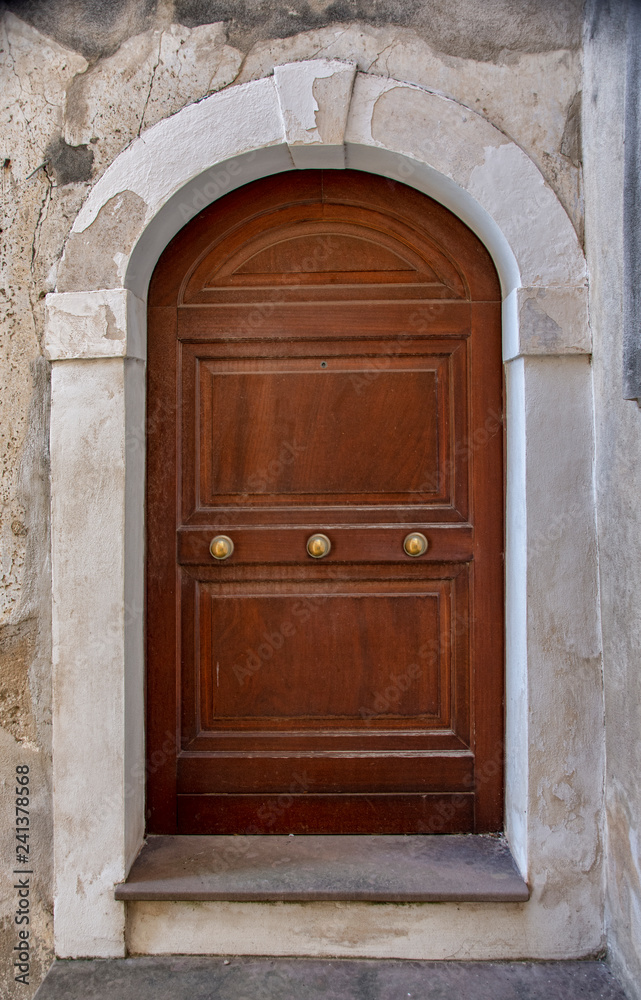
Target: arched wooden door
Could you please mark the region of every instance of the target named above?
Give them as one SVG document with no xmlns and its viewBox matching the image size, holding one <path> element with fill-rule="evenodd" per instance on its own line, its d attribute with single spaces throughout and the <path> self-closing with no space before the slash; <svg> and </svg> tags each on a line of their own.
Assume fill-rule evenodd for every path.
<svg viewBox="0 0 641 1000">
<path fill-rule="evenodd" d="M 503 450 L 499 282 L 489 254 L 470 230 L 442 206 L 402 184 L 354 171 L 299 171 L 252 183 L 209 207 L 176 236 L 157 264 L 149 295 L 147 594 L 148 831 L 159 833 L 390 833 L 490 831 L 502 827 L 503 713 Z M 323 534 L 327 541 L 309 555 L 309 538 Z"/>
</svg>

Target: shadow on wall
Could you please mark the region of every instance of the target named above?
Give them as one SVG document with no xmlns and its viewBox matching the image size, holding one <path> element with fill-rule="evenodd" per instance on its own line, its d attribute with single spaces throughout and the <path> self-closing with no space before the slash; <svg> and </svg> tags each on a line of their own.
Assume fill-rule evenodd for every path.
<svg viewBox="0 0 641 1000">
<path fill-rule="evenodd" d="M 219 22 L 227 22 L 229 43 L 246 52 L 257 40 L 283 38 L 341 23 L 357 22 L 375 27 L 391 25 L 412 29 L 443 53 L 485 61 L 499 60 L 504 52 L 542 52 L 562 48 L 578 48 L 580 44 L 583 0 L 505 0 L 484 0 L 482 18 L 475 0 L 314 0 L 308 2 L 272 0 L 204 0 L 113 0 L 108 5 L 101 0 L 8 0 L 6 8 L 59 42 L 81 52 L 90 61 L 114 52 L 125 39 L 154 27 L 163 27 L 172 22 L 191 27 Z"/>
</svg>

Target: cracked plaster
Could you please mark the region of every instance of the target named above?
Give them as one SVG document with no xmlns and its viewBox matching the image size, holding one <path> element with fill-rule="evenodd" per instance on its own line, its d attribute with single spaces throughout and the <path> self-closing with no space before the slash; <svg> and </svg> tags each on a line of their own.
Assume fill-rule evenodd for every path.
<svg viewBox="0 0 641 1000">
<path fill-rule="evenodd" d="M 278 66 L 273 70 L 278 102 L 284 130 L 284 136 L 295 168 L 310 166 L 342 169 L 345 165 L 344 138 L 356 70 L 355 64 L 323 59 Z M 307 156 L 310 146 L 314 147 L 311 159 Z"/>
<path fill-rule="evenodd" d="M 273 72 L 274 66 L 319 57 L 357 63 L 358 70 L 415 83 L 452 98 L 489 120 L 527 151 L 558 195 L 581 236 L 582 229 L 581 171 L 576 159 L 576 140 L 572 145 L 566 131 L 569 122 L 576 126 L 576 99 L 580 90 L 581 56 L 575 50 L 559 49 L 541 53 L 516 53 L 491 63 L 439 53 L 412 29 L 355 25 L 329 27 L 283 39 L 259 41 L 246 53 L 227 44 L 227 29 L 221 22 L 189 29 L 179 24 L 151 30 L 127 39 L 116 52 L 76 74 L 68 89 L 64 128 L 65 141 L 74 146 L 94 141 L 94 176 L 98 176 L 121 149 L 144 129 L 189 103 L 231 84 L 261 78 Z"/>
<path fill-rule="evenodd" d="M 54 35 L 59 42 L 77 48 L 90 59 L 110 54 L 123 40 L 156 24 L 173 20 L 191 28 L 224 18 L 233 44 L 246 51 L 260 39 L 283 38 L 343 22 L 356 22 L 376 26 L 388 24 L 414 27 L 443 52 L 486 61 L 495 61 L 513 52 L 543 52 L 560 47 L 577 48 L 580 42 L 582 0 L 520 0 L 517 6 L 511 0 L 483 0 L 481 18 L 476 0 L 401 0 L 307 0 L 301 3 L 278 0 L 120 0 L 110 5 L 95 0 L 20 0 L 5 0 L 8 6 L 46 33 Z"/>
<path fill-rule="evenodd" d="M 80 292 L 59 293 L 48 297 L 46 312 L 46 332 L 44 354 L 50 360 L 63 360 L 75 358 L 132 357 L 144 360 L 146 355 L 146 343 L 135 335 L 145 329 L 145 304 L 130 292 L 122 289 L 103 289 L 92 293 Z"/>
<path fill-rule="evenodd" d="M 466 190 L 473 199 L 468 207 L 477 229 L 501 255 L 487 228 L 491 223 L 507 243 L 520 272 L 520 282 L 526 285 L 580 285 L 585 283 L 585 264 L 572 224 L 535 164 L 499 130 L 461 104 L 419 87 L 359 73 L 350 99 L 353 67 L 329 59 L 279 66 L 275 76 L 235 86 L 187 108 L 143 133 L 113 162 L 93 188 L 75 222 L 58 277 L 59 291 L 80 287 L 75 271 L 85 265 L 85 253 L 78 256 L 76 235 L 85 233 L 91 255 L 91 232 L 101 212 L 123 192 L 139 197 L 146 206 L 146 218 L 156 226 L 162 210 L 176 192 L 189 201 L 189 185 L 208 191 L 208 181 L 228 158 L 242 176 L 240 157 L 249 151 L 260 174 L 260 160 L 268 146 L 286 152 L 279 170 L 293 163 L 300 166 L 361 166 L 370 170 L 376 159 L 373 148 L 378 146 L 385 155 L 402 154 L 416 162 L 408 170 L 427 170 L 433 178 L 439 178 L 437 197 L 448 198 L 441 188 L 444 182 L 454 182 L 449 195 Z M 106 262 L 121 260 L 110 249 L 111 234 L 107 232 L 107 242 L 94 242 Z M 140 260 L 135 266 L 137 285 L 126 283 L 144 298 L 145 290 Z M 336 143 L 321 142 L 319 124 L 332 127 Z M 107 281 L 97 269 L 87 287 L 104 287 Z M 340 140 L 346 116 L 345 136 L 347 160 Z M 506 290 L 514 287 L 515 277 L 511 274 Z"/>
<path fill-rule="evenodd" d="M 96 173 L 100 173 L 131 138 L 186 105 L 225 87 L 235 79 L 242 61 L 242 53 L 227 45 L 224 25 L 210 24 L 191 30 L 179 25 L 171 25 L 167 29 L 150 31 L 126 40 L 116 53 L 94 65 L 86 74 L 78 75 L 68 89 L 65 122 L 65 138 L 72 145 L 95 142 Z"/>
<path fill-rule="evenodd" d="M 560 151 L 569 116 L 575 122 L 576 93 L 581 89 L 581 56 L 579 52 L 561 49 L 539 54 L 518 53 L 492 63 L 441 54 L 411 29 L 349 25 L 321 29 L 290 38 L 258 42 L 247 55 L 237 79 L 238 84 L 267 75 L 275 65 L 319 57 L 356 62 L 359 71 L 416 84 L 455 100 L 488 120 L 524 149 L 540 169 L 562 202 L 581 238 L 583 209 L 580 166 Z"/>
</svg>

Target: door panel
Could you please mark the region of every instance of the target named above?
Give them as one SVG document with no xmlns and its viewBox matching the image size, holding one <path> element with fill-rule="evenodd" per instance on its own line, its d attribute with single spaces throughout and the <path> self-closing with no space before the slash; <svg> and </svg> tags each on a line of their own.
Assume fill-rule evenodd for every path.
<svg viewBox="0 0 641 1000">
<path fill-rule="evenodd" d="M 277 748 L 314 752 L 327 748 L 373 750 L 383 743 L 397 750 L 467 750 L 470 746 L 469 622 L 469 564 L 433 566 L 412 580 L 398 572 L 395 579 L 372 579 L 371 567 L 337 575 L 300 573 L 263 574 L 263 579 L 231 579 L 203 582 L 186 575 L 183 582 L 184 654 L 182 701 L 182 730 L 184 751 L 213 751 L 243 744 L 257 753 Z M 247 769 L 260 766 L 248 758 Z"/>
<path fill-rule="evenodd" d="M 308 171 L 252 184 L 207 210 L 176 237 L 159 262 L 150 288 L 148 442 L 148 827 L 151 832 L 216 833 L 470 832 L 501 827 L 503 674 L 502 509 L 502 396 L 498 283 L 490 257 L 471 232 L 442 207 L 404 186 L 348 171 Z M 323 560 L 309 558 L 306 540 L 317 531 L 328 535 L 332 548 Z M 209 543 L 217 533 L 230 536 L 235 549 L 224 563 L 211 558 Z M 403 539 L 411 531 L 424 533 L 429 547 L 418 559 L 406 554 Z"/>
<path fill-rule="evenodd" d="M 377 521 L 398 520 L 399 507 L 416 508 L 406 516 L 423 520 L 467 520 L 470 468 L 464 452 L 468 417 L 468 344 L 458 339 L 405 340 L 388 354 L 386 344 L 373 340 L 343 340 L 342 354 L 321 352 L 322 342 L 300 344 L 295 339 L 280 347 L 280 357 L 271 357 L 274 344 L 244 345 L 244 357 L 219 357 L 220 345 L 181 344 L 183 431 L 182 524 L 209 523 L 224 510 L 233 510 L 235 524 L 271 521 L 269 509 L 278 506 L 278 524 L 297 522 L 306 508 L 313 519 L 320 504 L 338 508 L 341 519 L 369 520 L 366 507 Z M 395 324 L 395 308 L 388 309 L 388 327 Z"/>
<path fill-rule="evenodd" d="M 394 685 L 397 660 L 397 635 L 402 635 L 407 648 L 416 655 L 425 635 L 439 636 L 447 629 L 449 614 L 439 614 L 445 596 L 442 592 L 365 592 L 361 580 L 336 592 L 323 593 L 314 587 L 280 595 L 272 585 L 268 593 L 252 592 L 226 597 L 213 587 L 200 587 L 201 725 L 209 730 L 232 719 L 239 725 L 252 724 L 263 730 L 295 721 L 298 726 L 363 728 L 365 711 L 376 704 L 380 693 Z M 440 680 L 437 655 L 431 655 L 420 671 L 405 670 L 401 683 L 394 686 L 395 695 L 379 712 L 385 718 L 419 719 L 424 723 L 440 716 Z M 255 646 L 246 647 L 248 633 L 260 639 Z M 321 664 L 322 687 L 312 681 Z"/>
<path fill-rule="evenodd" d="M 337 359 L 322 362 L 315 358 L 287 363 L 252 362 L 253 370 L 217 371 L 213 362 L 200 363 L 200 486 L 199 507 L 235 502 L 297 503 L 303 500 L 316 503 L 372 502 L 376 494 L 410 501 L 427 476 L 434 480 L 427 492 L 438 492 L 438 379 L 436 370 L 413 371 L 394 366 L 386 371 Z M 246 428 L 244 435 L 237 434 L 240 427 Z"/>
</svg>

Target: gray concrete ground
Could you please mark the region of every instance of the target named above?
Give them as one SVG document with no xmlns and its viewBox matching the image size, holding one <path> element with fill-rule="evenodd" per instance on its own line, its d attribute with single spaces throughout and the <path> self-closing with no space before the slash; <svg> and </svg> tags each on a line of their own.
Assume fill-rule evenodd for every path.
<svg viewBox="0 0 641 1000">
<path fill-rule="evenodd" d="M 55 962 L 36 995 L 36 1000 L 322 1000 L 480 1000 L 625 1000 L 625 995 L 605 964 L 597 961 L 569 962 L 432 962 L 385 960 L 333 960 L 237 957 L 169 957 L 142 957 L 117 960 L 80 960 Z"/>
</svg>

